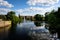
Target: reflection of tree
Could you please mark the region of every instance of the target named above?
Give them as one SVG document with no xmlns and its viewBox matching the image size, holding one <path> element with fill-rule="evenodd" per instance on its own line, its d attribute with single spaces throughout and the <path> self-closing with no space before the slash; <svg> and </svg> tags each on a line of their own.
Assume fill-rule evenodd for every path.
<svg viewBox="0 0 60 40">
<path fill-rule="evenodd" d="M 17 25 L 18 24 L 15 24 L 11 23 L 10 33 L 11 31 L 11 33 L 15 33 Z"/>
<path fill-rule="evenodd" d="M 16 35 L 16 27 L 17 25 L 12 23 L 11 25 L 11 29 L 10 27 L 8 37 L 10 40 L 12 40 L 13 37 L 13 40 L 16 38 L 17 38 Z"/>
<path fill-rule="evenodd" d="M 41 22 L 35 22 L 33 23 L 37 26 L 41 26 Z"/>
</svg>

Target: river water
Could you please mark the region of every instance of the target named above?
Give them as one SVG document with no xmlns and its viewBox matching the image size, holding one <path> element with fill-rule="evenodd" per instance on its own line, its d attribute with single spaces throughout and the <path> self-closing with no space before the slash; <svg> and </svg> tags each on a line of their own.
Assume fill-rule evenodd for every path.
<svg viewBox="0 0 60 40">
<path fill-rule="evenodd" d="M 0 39 L 1 40 L 51 40 L 49 39 L 54 40 L 55 40 L 53 37 L 57 38 L 55 39 L 58 40 L 60 39 L 57 39 L 58 36 L 55 34 L 54 35 L 54 36 L 51 35 L 48 29 L 45 28 L 45 22 L 39 22 L 29 21 L 25 21 L 27 22 L 18 23 L 16 27 L 16 25 L 13 25 L 13 26 L 9 28 L 5 28 L 6 30 L 5 31 L 3 30 L 4 33 L 2 34 L 1 32 Z M 3 29 L 4 29 L 4 28 L 3 27 Z M 4 36 L 1 36 L 2 35 Z"/>
</svg>

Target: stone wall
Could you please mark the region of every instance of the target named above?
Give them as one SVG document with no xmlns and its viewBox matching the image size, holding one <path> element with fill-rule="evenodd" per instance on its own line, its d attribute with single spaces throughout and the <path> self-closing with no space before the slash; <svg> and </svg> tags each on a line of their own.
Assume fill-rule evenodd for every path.
<svg viewBox="0 0 60 40">
<path fill-rule="evenodd" d="M 3 20 L 1 19 L 0 19 L 1 22 Z"/>
<path fill-rule="evenodd" d="M 6 26 L 11 25 L 11 21 L 1 21 L 0 23 L 0 27 L 2 27 Z"/>
</svg>

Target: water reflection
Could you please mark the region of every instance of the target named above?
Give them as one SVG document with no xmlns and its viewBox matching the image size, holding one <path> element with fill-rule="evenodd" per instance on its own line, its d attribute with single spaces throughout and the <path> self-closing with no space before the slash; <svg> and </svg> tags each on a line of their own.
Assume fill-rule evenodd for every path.
<svg viewBox="0 0 60 40">
<path fill-rule="evenodd" d="M 35 37 L 34 38 L 35 39 L 35 37 L 38 37 L 38 35 L 40 35 L 40 34 L 42 35 L 41 33 L 43 33 L 43 34 L 46 33 L 46 36 L 49 34 L 48 32 L 50 32 L 47 29 L 45 29 L 44 25 L 45 26 L 44 23 L 41 23 L 41 22 L 34 22 L 33 21 L 31 22 L 31 21 L 23 22 L 23 23 L 17 24 L 16 33 L 19 35 L 20 35 L 19 37 L 21 37 L 22 40 L 24 39 L 24 40 L 28 40 L 28 39 L 33 40 L 32 38 L 33 38 L 33 36 L 32 35 L 34 35 Z M 39 38 L 36 39 L 36 40 L 38 40 Z M 36 26 L 36 24 L 38 25 Z M 38 28 L 37 26 L 39 26 Z M 39 36 L 40 38 L 41 36 Z M 27 38 L 27 37 L 29 37 Z M 37 23 L 38 23 L 38 24 Z M 36 36 L 35 35 L 36 35 Z"/>
<path fill-rule="evenodd" d="M 41 26 L 41 22 L 36 22 L 35 20 L 34 24 L 37 26 Z"/>
<path fill-rule="evenodd" d="M 60 40 L 58 37 L 59 36 L 57 32 L 56 31 L 56 30 L 50 28 L 49 26 L 51 26 L 53 28 L 50 24 L 46 23 L 45 24 L 46 29 L 48 29 L 50 33 L 50 38 L 53 40 Z M 58 29 L 57 28 L 57 30 L 58 30 Z"/>
<path fill-rule="evenodd" d="M 17 38 L 16 33 L 16 29 L 17 25 L 16 24 L 12 24 L 9 30 L 9 34 L 7 39 L 10 40 L 15 40 Z"/>
<path fill-rule="evenodd" d="M 49 33 L 49 30 L 46 29 L 45 27 L 45 22 L 34 22 L 34 21 L 26 21 L 26 22 L 23 22 L 19 24 L 19 23 L 18 24 L 12 24 L 12 26 L 8 28 L 9 27 L 5 28 L 7 33 L 6 34 L 4 33 L 6 35 L 6 34 L 8 35 L 7 38 L 5 38 L 6 40 L 49 40 L 50 39 L 50 33 Z M 2 38 L 0 37 L 0 38 Z M 8 31 L 7 31 L 8 30 Z M 8 33 L 8 34 L 7 34 Z"/>
<path fill-rule="evenodd" d="M 50 36 L 49 29 L 48 31 L 45 27 L 45 23 L 43 22 L 35 22 L 33 23 L 37 26 L 35 27 L 33 27 L 32 30 L 29 31 L 29 35 L 32 39 L 33 40 L 49 40 L 50 39 L 49 34 Z"/>
<path fill-rule="evenodd" d="M 1 27 L 0 28 L 0 40 L 4 40 L 8 37 L 9 29 L 11 26 L 12 25 L 7 25 L 9 26 Z"/>
</svg>

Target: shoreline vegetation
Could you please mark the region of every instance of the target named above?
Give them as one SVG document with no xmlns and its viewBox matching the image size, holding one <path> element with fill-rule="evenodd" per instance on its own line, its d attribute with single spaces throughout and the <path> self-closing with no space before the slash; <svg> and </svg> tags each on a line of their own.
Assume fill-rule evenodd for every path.
<svg viewBox="0 0 60 40">
<path fill-rule="evenodd" d="M 60 9 L 59 7 L 57 11 L 52 10 L 51 12 L 46 12 L 45 14 L 45 18 L 43 15 L 37 14 L 33 16 L 35 17 L 30 16 L 32 17 L 18 15 L 18 16 L 15 15 L 17 14 L 13 11 L 8 12 L 7 15 L 1 15 L 0 19 L 3 19 L 1 20 L 0 21 L 0 28 L 4 28 L 9 26 L 7 25 L 11 25 L 10 31 L 14 33 L 15 33 L 16 27 L 17 27 L 17 23 L 21 23 L 23 21 L 24 23 L 24 18 L 27 20 L 32 20 L 30 21 L 34 20 L 35 21 L 34 25 L 35 23 L 37 27 L 41 26 L 41 23 L 43 20 L 47 25 L 45 25 L 46 29 L 48 25 L 48 28 L 48 29 L 51 34 L 57 33 L 58 34 L 58 38 L 60 38 L 60 30 L 59 32 L 60 28 Z M 40 22 L 40 21 L 41 21 L 41 22 Z"/>
</svg>

